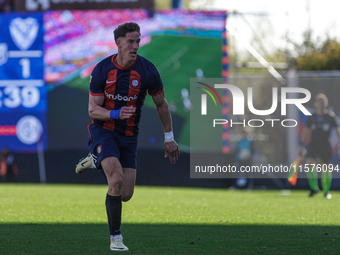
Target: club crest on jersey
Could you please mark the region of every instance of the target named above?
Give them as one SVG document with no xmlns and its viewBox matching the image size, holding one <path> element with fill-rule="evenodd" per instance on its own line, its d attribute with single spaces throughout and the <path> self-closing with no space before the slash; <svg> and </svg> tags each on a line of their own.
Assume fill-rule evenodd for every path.
<svg viewBox="0 0 340 255">
<path fill-rule="evenodd" d="M 135 79 L 135 80 L 132 81 L 132 85 L 135 87 L 137 87 L 139 85 L 139 81 Z"/>
<path fill-rule="evenodd" d="M 97 154 L 100 155 L 101 155 L 102 151 L 102 147 L 100 144 L 97 148 Z"/>
</svg>

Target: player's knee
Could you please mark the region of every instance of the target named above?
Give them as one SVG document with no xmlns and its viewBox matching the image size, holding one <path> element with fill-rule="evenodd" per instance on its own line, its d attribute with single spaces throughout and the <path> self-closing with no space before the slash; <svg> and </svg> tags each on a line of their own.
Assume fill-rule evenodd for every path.
<svg viewBox="0 0 340 255">
<path fill-rule="evenodd" d="M 112 176 L 112 179 L 111 177 L 109 181 L 108 179 L 109 189 L 110 192 L 119 193 L 121 192 L 123 185 L 123 176 L 119 174 L 116 174 Z"/>
<path fill-rule="evenodd" d="M 131 192 L 130 192 L 126 194 L 122 194 L 122 202 L 127 202 L 131 199 L 133 195 L 133 191 Z"/>
</svg>

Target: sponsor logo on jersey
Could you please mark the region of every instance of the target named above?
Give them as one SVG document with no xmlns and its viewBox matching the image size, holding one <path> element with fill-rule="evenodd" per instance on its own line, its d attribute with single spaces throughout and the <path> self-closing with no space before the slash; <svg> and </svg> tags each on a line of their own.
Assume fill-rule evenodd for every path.
<svg viewBox="0 0 340 255">
<path fill-rule="evenodd" d="M 126 102 L 128 101 L 137 100 L 138 96 L 136 95 L 128 97 L 129 96 L 123 96 L 119 94 L 114 95 L 110 94 L 105 91 L 105 94 L 106 98 L 107 98 L 120 101 L 126 101 Z"/>
</svg>

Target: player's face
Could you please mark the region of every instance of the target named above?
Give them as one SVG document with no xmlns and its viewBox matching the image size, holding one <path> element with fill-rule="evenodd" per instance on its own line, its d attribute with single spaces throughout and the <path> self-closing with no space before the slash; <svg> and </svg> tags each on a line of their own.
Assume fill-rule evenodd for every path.
<svg viewBox="0 0 340 255">
<path fill-rule="evenodd" d="M 316 100 L 314 105 L 317 110 L 324 110 L 326 107 L 326 105 L 323 99 L 320 99 Z"/>
<path fill-rule="evenodd" d="M 119 54 L 122 54 L 125 61 L 130 63 L 134 61 L 136 59 L 140 41 L 140 36 L 138 32 L 129 32 L 131 33 L 126 33 L 126 36 L 123 38 L 118 39 Z"/>
</svg>

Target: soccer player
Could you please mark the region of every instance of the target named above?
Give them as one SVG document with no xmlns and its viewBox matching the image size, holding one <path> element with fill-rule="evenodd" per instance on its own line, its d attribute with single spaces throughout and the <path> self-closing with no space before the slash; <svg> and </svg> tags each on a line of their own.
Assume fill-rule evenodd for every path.
<svg viewBox="0 0 340 255">
<path fill-rule="evenodd" d="M 151 95 L 156 106 L 160 120 L 162 124 L 165 136 L 164 148 L 165 152 L 165 157 L 169 156 L 170 163 L 174 163 L 178 160 L 179 152 L 178 146 L 174 139 L 172 127 L 172 121 L 168 105 L 164 95 L 164 88 L 159 73 L 153 64 L 142 56 L 137 55 L 140 41 L 140 28 L 138 24 L 133 22 L 129 22 L 119 25 L 114 31 L 114 38 L 118 48 L 118 53 L 107 57 L 96 65 L 91 74 L 88 111 L 93 122 L 88 126 L 90 154 L 78 163 L 75 173 L 80 173 L 89 168 L 96 168 L 104 171 L 108 184 L 108 190 L 106 198 L 106 208 L 111 240 L 110 249 L 116 251 L 125 251 L 129 249 L 123 244 L 123 239 L 120 231 L 122 203 L 131 200 L 134 190 L 136 175 L 136 155 L 138 132 L 138 126 L 141 116 L 141 110 L 147 92 Z"/>
<path fill-rule="evenodd" d="M 311 137 L 310 143 L 308 144 L 306 156 L 305 164 L 315 164 L 318 157 L 321 159 L 321 163 L 327 165 L 331 163 L 332 157 L 332 149 L 329 140 L 331 129 L 335 128 L 340 144 L 340 133 L 338 125 L 335 118 L 335 114 L 327 109 L 328 105 L 328 100 L 326 96 L 320 93 L 321 94 L 316 95 L 314 106 L 316 111 L 312 115 L 307 118 L 307 123 L 302 135 L 301 142 L 299 150 L 299 154 L 302 155 L 304 150 L 304 145 L 309 137 Z M 307 173 L 310 189 L 309 197 L 312 197 L 319 192 L 318 181 L 318 174 L 315 168 L 309 167 L 309 171 Z M 322 171 L 322 186 L 324 197 L 327 199 L 331 199 L 331 194 L 329 193 L 332 179 L 332 173 L 329 171 Z"/>
</svg>

